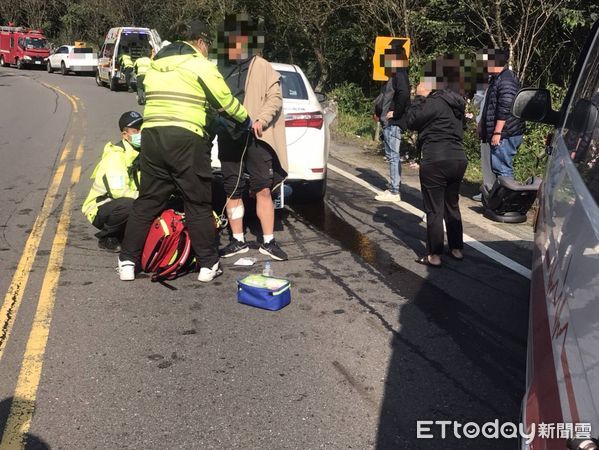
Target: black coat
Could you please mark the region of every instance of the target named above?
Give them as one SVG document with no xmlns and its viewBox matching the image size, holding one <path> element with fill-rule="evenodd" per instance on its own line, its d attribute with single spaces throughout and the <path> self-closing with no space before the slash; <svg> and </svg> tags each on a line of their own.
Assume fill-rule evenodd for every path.
<svg viewBox="0 0 599 450">
<path fill-rule="evenodd" d="M 502 131 L 501 138 L 524 135 L 525 127 L 522 121 L 511 114 L 511 110 L 516 94 L 520 88 L 520 84 L 514 73 L 510 70 L 506 68 L 502 72 L 495 76 L 491 77 L 487 91 L 481 122 L 482 124 L 482 141 L 486 143 L 490 142 L 494 131 L 497 120 L 506 120 L 506 123 Z"/>
<path fill-rule="evenodd" d="M 417 144 L 422 156 L 422 163 L 454 159 L 467 160 L 463 148 L 464 119 L 465 105 L 464 98 L 450 90 L 441 90 L 433 92 L 426 97 L 417 97 L 414 102 L 406 111 L 399 126 L 419 132 Z"/>
<path fill-rule="evenodd" d="M 399 69 L 393 76 L 389 77 L 389 79 L 383 87 L 380 94 L 375 101 L 375 114 L 380 117 L 380 120 L 384 128 L 388 125 L 400 125 L 399 119 L 404 113 L 410 102 L 410 88 L 407 70 L 403 69 Z M 393 111 L 393 116 L 390 120 L 385 117 L 389 111 Z"/>
</svg>

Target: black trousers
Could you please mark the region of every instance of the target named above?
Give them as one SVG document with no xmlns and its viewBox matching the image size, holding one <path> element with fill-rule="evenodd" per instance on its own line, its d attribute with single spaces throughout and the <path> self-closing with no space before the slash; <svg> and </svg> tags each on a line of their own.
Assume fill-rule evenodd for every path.
<svg viewBox="0 0 599 450">
<path fill-rule="evenodd" d="M 131 198 L 119 198 L 110 201 L 100 206 L 92 225 L 100 230 L 95 236 L 99 239 L 107 237 L 114 237 L 121 240 L 123 236 L 128 218 L 130 214 L 134 200 Z"/>
<path fill-rule="evenodd" d="M 244 168 L 249 174 L 250 193 L 254 194 L 265 188 L 272 189 L 283 181 L 287 175 L 280 164 L 275 151 L 266 143 L 257 139 L 251 134 L 238 140 L 233 140 L 224 136 L 219 136 L 218 145 L 224 184 L 224 189 L 228 197 L 235 199 L 241 198 L 244 190 L 243 179 L 238 182 L 240 174 L 240 166 L 243 164 Z M 241 158 L 247 141 L 247 146 L 243 163 Z"/>
<path fill-rule="evenodd" d="M 125 75 L 126 85 L 127 89 L 131 89 L 131 80 L 133 72 L 133 67 L 128 67 L 123 70 Z"/>
<path fill-rule="evenodd" d="M 143 105 L 146 103 L 145 95 L 145 91 L 143 83 L 145 76 L 146 75 L 139 75 L 136 77 L 137 95 L 138 104 Z"/>
<path fill-rule="evenodd" d="M 450 249 L 463 249 L 463 229 L 459 207 L 459 190 L 468 162 L 464 160 L 444 160 L 421 164 L 419 173 L 424 206 L 427 217 L 427 253 L 439 255 L 443 253 L 444 241 L 443 221 L 445 221 L 447 232 L 448 244 Z"/>
<path fill-rule="evenodd" d="M 142 150 L 140 154 L 141 179 L 139 196 L 135 201 L 130 215 L 122 244 L 121 259 L 139 263 L 140 257 L 151 223 L 166 207 L 169 197 L 177 191 L 182 195 L 187 226 L 193 248 L 201 267 L 211 267 L 219 260 L 215 234 L 214 220 L 212 214 L 212 173 L 209 143 L 197 134 L 180 127 L 156 127 L 142 129 Z"/>
</svg>

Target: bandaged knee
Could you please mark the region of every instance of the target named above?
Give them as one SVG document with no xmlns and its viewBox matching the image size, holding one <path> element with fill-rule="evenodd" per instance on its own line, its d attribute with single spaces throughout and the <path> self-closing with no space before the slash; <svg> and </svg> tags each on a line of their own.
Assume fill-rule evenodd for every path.
<svg viewBox="0 0 599 450">
<path fill-rule="evenodd" d="M 244 217 L 244 208 L 243 203 L 239 205 L 234 207 L 227 208 L 227 213 L 229 217 L 230 220 L 241 219 Z"/>
</svg>

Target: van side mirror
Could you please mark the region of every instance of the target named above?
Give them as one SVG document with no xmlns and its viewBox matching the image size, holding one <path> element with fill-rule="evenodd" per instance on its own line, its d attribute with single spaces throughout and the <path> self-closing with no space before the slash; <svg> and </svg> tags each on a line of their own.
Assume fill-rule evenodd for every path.
<svg viewBox="0 0 599 450">
<path fill-rule="evenodd" d="M 552 109 L 550 92 L 546 89 L 542 89 L 526 88 L 519 91 L 512 106 L 512 115 L 525 121 L 546 123 L 556 125 L 556 114 Z"/>
<path fill-rule="evenodd" d="M 325 102 L 327 98 L 326 95 L 320 92 L 315 92 L 315 95 L 318 102 L 321 103 Z"/>
</svg>

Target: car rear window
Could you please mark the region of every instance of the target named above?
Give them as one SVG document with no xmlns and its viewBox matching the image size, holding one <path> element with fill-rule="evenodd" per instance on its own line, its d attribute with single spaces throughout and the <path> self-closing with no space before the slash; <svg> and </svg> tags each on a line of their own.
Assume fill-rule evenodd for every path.
<svg viewBox="0 0 599 450">
<path fill-rule="evenodd" d="M 94 53 L 93 49 L 91 48 L 74 48 L 73 53 L 78 54 Z"/>
<path fill-rule="evenodd" d="M 305 100 L 309 99 L 308 98 L 306 87 L 302 78 L 297 72 L 279 71 L 281 77 L 283 98 L 290 99 Z"/>
</svg>

